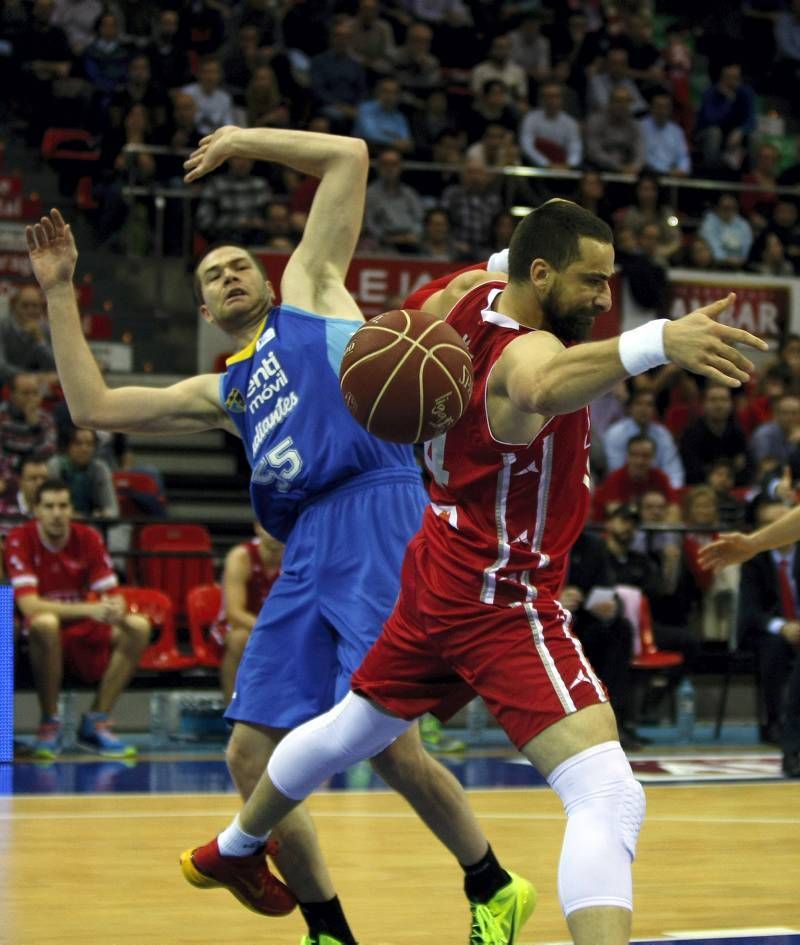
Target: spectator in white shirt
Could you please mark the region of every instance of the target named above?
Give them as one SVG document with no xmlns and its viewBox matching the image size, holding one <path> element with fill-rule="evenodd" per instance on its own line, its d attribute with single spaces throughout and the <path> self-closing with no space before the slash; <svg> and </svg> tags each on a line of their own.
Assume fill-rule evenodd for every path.
<svg viewBox="0 0 800 945">
<path fill-rule="evenodd" d="M 671 119 L 673 112 L 673 100 L 668 92 L 657 92 L 651 97 L 649 114 L 642 119 L 640 124 L 644 143 L 646 166 L 657 173 L 675 176 L 687 176 L 691 171 L 691 162 L 687 140 L 683 129 Z"/>
<path fill-rule="evenodd" d="M 542 86 L 540 94 L 540 107 L 529 112 L 523 119 L 519 133 L 520 145 L 526 158 L 535 166 L 556 169 L 576 168 L 581 164 L 583 156 L 583 146 L 578 123 L 563 111 L 563 90 L 559 83 L 549 82 Z"/>
<path fill-rule="evenodd" d="M 481 92 L 486 82 L 492 79 L 502 81 L 511 92 L 514 99 L 518 105 L 524 106 L 528 100 L 528 82 L 525 70 L 510 58 L 512 45 L 510 36 L 506 34 L 495 37 L 492 41 L 488 58 L 473 69 L 470 78 L 470 88 L 474 95 Z"/>
<path fill-rule="evenodd" d="M 232 97 L 228 92 L 221 88 L 222 70 L 219 60 L 212 56 L 202 60 L 198 70 L 198 81 L 185 86 L 183 90 L 195 100 L 197 106 L 196 127 L 199 134 L 204 135 L 209 134 L 220 126 L 236 124 Z"/>
</svg>

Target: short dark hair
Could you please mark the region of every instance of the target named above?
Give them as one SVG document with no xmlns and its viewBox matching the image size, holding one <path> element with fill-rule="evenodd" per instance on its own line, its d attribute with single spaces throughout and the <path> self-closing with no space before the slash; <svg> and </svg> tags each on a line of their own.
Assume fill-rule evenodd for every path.
<svg viewBox="0 0 800 945">
<path fill-rule="evenodd" d="M 48 465 L 48 458 L 41 454 L 33 452 L 23 457 L 19 469 L 21 475 L 26 466 L 35 465 Z"/>
<path fill-rule="evenodd" d="M 36 492 L 35 499 L 35 505 L 40 505 L 44 494 L 48 492 L 70 492 L 68 485 L 58 478 L 53 477 L 46 480 L 39 487 Z"/>
<path fill-rule="evenodd" d="M 557 199 L 546 202 L 527 215 L 516 227 L 509 246 L 509 282 L 528 282 L 532 261 L 540 257 L 557 270 L 563 270 L 580 257 L 579 241 L 583 237 L 610 244 L 614 241 L 612 232 L 608 225 L 595 215 L 572 201 Z"/>
<path fill-rule="evenodd" d="M 195 299 L 198 305 L 203 305 L 202 286 L 198 273 L 200 265 L 211 252 L 222 247 L 231 247 L 239 250 L 246 254 L 252 261 L 255 266 L 262 274 L 265 280 L 268 281 L 268 275 L 263 264 L 250 250 L 238 243 L 229 241 L 218 241 L 208 246 L 202 256 L 196 261 L 193 277 L 193 288 Z"/>
<path fill-rule="evenodd" d="M 656 447 L 656 443 L 651 437 L 641 434 L 636 434 L 627 441 L 626 448 L 626 452 L 630 450 L 631 446 L 635 445 L 638 443 L 646 443 L 652 447 L 655 453 Z"/>
</svg>

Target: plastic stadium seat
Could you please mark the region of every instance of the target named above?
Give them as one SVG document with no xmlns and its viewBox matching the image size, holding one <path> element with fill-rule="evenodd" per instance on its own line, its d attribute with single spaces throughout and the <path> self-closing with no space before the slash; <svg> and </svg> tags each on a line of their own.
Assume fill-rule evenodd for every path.
<svg viewBox="0 0 800 945">
<path fill-rule="evenodd" d="M 95 139 L 93 135 L 84 129 L 51 127 L 44 132 L 41 149 L 43 157 L 48 160 L 62 160 L 92 162 L 97 162 L 100 158 L 100 151 L 95 146 Z"/>
<path fill-rule="evenodd" d="M 168 595 L 154 588 L 144 587 L 120 586 L 117 590 L 125 599 L 131 612 L 141 614 L 149 618 L 154 627 L 159 629 L 158 638 L 147 647 L 140 660 L 139 667 L 144 670 L 176 671 L 190 668 L 196 664 L 194 657 L 181 654 L 178 649 L 172 603 Z"/>
<path fill-rule="evenodd" d="M 113 471 L 112 476 L 120 507 L 120 512 L 123 517 L 135 517 L 145 515 L 163 516 L 166 503 L 158 480 L 148 473 L 131 471 Z"/>
<path fill-rule="evenodd" d="M 217 646 L 209 646 L 207 634 L 209 629 L 216 621 L 220 612 L 222 597 L 221 587 L 216 583 L 196 586 L 189 590 L 186 600 L 186 608 L 191 645 L 196 660 L 199 665 L 217 668 L 221 661 Z"/>
<path fill-rule="evenodd" d="M 155 556 L 140 558 L 140 580 L 143 585 L 159 588 L 170 596 L 176 615 L 183 616 L 186 598 L 190 589 L 200 584 L 210 584 L 214 581 L 211 538 L 205 526 L 163 523 L 146 525 L 140 531 L 137 543 L 140 551 L 160 553 Z M 173 552 L 185 553 L 180 557 L 170 557 Z M 196 552 L 196 556 L 185 556 L 189 552 Z"/>
<path fill-rule="evenodd" d="M 624 615 L 634 627 L 633 647 L 634 651 L 630 663 L 631 667 L 635 669 L 658 671 L 680 666 L 684 660 L 682 654 L 676 651 L 659 650 L 654 640 L 652 630 L 652 620 L 649 602 L 639 587 L 624 585 L 616 585 L 615 590 L 623 605 Z"/>
</svg>

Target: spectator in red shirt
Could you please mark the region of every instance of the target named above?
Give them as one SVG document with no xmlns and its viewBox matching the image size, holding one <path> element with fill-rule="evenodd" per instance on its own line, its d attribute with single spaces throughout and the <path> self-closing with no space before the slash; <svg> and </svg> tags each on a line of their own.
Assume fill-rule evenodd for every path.
<svg viewBox="0 0 800 945">
<path fill-rule="evenodd" d="M 108 554 L 99 535 L 90 527 L 73 522 L 69 490 L 58 480 L 47 480 L 39 487 L 34 506 L 34 520 L 11 530 L 6 544 L 5 559 L 18 610 L 23 614 L 29 636 L 31 660 L 42 716 L 33 753 L 39 758 L 54 758 L 61 748 L 61 724 L 56 709 L 64 669 L 82 681 L 100 684 L 91 710 L 82 717 L 78 735 L 80 744 L 107 757 L 130 757 L 136 750 L 122 743 L 111 730 L 108 714 L 132 677 L 150 637 L 150 622 L 142 616 L 128 613 L 123 597 L 112 594 L 118 583 Z M 90 592 L 100 596 L 90 601 Z"/>
<path fill-rule="evenodd" d="M 605 520 L 610 512 L 621 505 L 638 507 L 642 497 L 646 492 L 656 491 L 664 495 L 671 507 L 669 517 L 673 522 L 680 519 L 677 503 L 677 495 L 665 473 L 654 467 L 655 455 L 655 443 L 649 436 L 635 435 L 628 441 L 626 453 L 626 465 L 610 474 L 596 490 L 594 500 L 594 518 L 599 521 Z"/>
<path fill-rule="evenodd" d="M 244 649 L 263 602 L 279 574 L 284 546 L 257 523 L 255 529 L 256 537 L 233 547 L 226 555 L 222 583 L 223 594 L 221 611 L 211 632 L 211 637 L 222 649 L 222 660 L 220 668 L 220 679 L 224 697 L 228 703 L 233 695 L 236 674 Z"/>
</svg>

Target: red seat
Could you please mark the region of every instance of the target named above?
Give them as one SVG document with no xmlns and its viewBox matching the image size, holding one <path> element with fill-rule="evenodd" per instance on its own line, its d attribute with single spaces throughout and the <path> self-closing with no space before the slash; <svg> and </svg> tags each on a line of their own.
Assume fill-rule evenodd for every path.
<svg viewBox="0 0 800 945">
<path fill-rule="evenodd" d="M 662 670 L 679 666 L 683 664 L 684 660 L 683 654 L 677 651 L 660 650 L 653 639 L 651 610 L 648 600 L 643 594 L 641 600 L 639 618 L 637 630 L 639 642 L 638 652 L 630 662 L 631 668 L 647 670 Z"/>
<path fill-rule="evenodd" d="M 219 617 L 222 599 L 221 587 L 216 583 L 196 586 L 189 590 L 186 600 L 186 608 L 190 639 L 194 655 L 199 665 L 217 668 L 221 661 L 218 648 L 208 644 L 208 631 Z"/>
<path fill-rule="evenodd" d="M 156 640 L 147 647 L 140 660 L 139 668 L 151 670 L 172 671 L 187 669 L 197 664 L 194 657 L 181 654 L 178 649 L 173 608 L 169 596 L 157 589 L 146 587 L 120 586 L 117 590 L 125 599 L 131 613 L 145 615 L 159 632 Z"/>
<path fill-rule="evenodd" d="M 210 584 L 214 581 L 211 539 L 208 530 L 202 525 L 164 523 L 145 525 L 141 530 L 138 537 L 139 550 L 157 554 L 140 559 L 141 584 L 159 588 L 170 596 L 176 616 L 183 616 L 186 598 L 190 589 L 201 584 Z M 182 556 L 173 556 L 178 551 Z M 196 555 L 186 555 L 193 551 Z"/>
<path fill-rule="evenodd" d="M 163 512 L 166 503 L 158 480 L 148 473 L 128 471 L 113 471 L 112 476 L 120 508 L 120 514 L 124 517 L 135 517 L 148 514 L 157 514 L 155 510 L 156 505 L 160 506 Z M 145 505 L 151 506 L 151 502 L 146 500 L 152 500 L 152 508 L 145 508 Z M 137 493 L 143 501 L 137 502 Z"/>
<path fill-rule="evenodd" d="M 660 650 L 655 643 L 652 630 L 652 617 L 648 599 L 636 586 L 618 585 L 615 590 L 623 605 L 624 615 L 634 628 L 634 650 L 630 663 L 631 668 L 649 671 L 663 670 L 679 666 L 684 662 L 683 654 L 676 651 Z"/>
<path fill-rule="evenodd" d="M 95 146 L 95 139 L 93 135 L 84 129 L 51 127 L 44 132 L 41 149 L 43 158 L 50 160 L 65 160 L 91 162 L 97 162 L 100 158 L 100 151 Z"/>
</svg>

